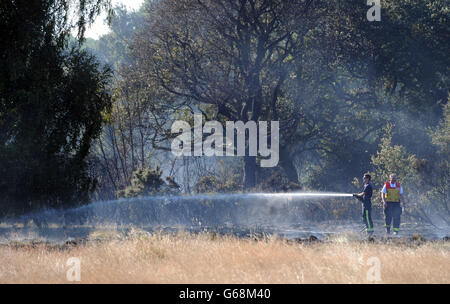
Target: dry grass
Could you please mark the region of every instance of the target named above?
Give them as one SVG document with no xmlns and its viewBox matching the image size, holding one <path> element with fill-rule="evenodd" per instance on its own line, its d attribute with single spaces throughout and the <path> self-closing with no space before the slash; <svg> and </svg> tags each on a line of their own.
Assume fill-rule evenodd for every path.
<svg viewBox="0 0 450 304">
<path fill-rule="evenodd" d="M 301 243 L 289 242 L 273 237 L 268 237 L 258 241 L 231 237 L 219 237 L 209 234 L 192 235 L 187 233 L 178 233 L 177 235 L 154 234 L 136 231 L 130 236 L 124 237 L 106 232 L 98 232 L 90 238 L 103 241 L 94 241 L 68 248 L 57 248 L 42 244 L 31 246 L 0 246 L 0 283 L 67 283 L 66 272 L 70 267 L 66 266 L 67 258 L 78 257 L 81 261 L 81 283 L 369 283 L 367 275 L 373 265 L 368 265 L 369 258 L 376 257 L 380 262 L 381 283 L 450 283 L 450 246 L 448 242 L 428 242 L 418 246 L 404 244 L 368 243 L 353 241 L 346 237 L 323 243 Z"/>
</svg>

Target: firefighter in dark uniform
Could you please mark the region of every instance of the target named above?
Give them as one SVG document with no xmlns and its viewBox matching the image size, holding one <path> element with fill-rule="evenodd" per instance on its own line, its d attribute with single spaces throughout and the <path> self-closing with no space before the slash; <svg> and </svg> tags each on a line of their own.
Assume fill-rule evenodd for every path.
<svg viewBox="0 0 450 304">
<path fill-rule="evenodd" d="M 371 201 L 373 190 L 372 184 L 370 183 L 371 177 L 369 174 L 364 174 L 363 179 L 364 185 L 363 192 L 359 193 L 353 195 L 357 197 L 362 201 L 362 211 L 363 223 L 364 223 L 366 227 L 366 231 L 370 237 L 374 231 L 372 217 L 371 215 L 372 211 L 372 206 Z"/>
</svg>

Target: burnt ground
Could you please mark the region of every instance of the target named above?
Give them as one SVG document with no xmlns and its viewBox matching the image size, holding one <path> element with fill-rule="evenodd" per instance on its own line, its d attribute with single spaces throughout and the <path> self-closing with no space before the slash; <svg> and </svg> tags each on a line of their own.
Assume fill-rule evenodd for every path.
<svg viewBox="0 0 450 304">
<path fill-rule="evenodd" d="M 212 235 L 230 235 L 242 238 L 251 238 L 258 239 L 268 236 L 275 236 L 294 242 L 302 242 L 328 241 L 340 236 L 345 236 L 357 241 L 391 242 L 402 243 L 411 241 L 416 242 L 443 240 L 448 241 L 450 234 L 448 229 L 439 229 L 431 225 L 423 225 L 415 223 L 402 223 L 400 236 L 385 236 L 383 222 L 374 222 L 375 233 L 372 239 L 368 238 L 361 224 L 355 223 L 330 221 L 315 223 L 305 223 L 277 225 L 259 225 L 245 226 L 233 225 L 213 226 L 193 225 L 189 226 L 173 225 L 113 225 L 85 225 L 59 226 L 52 224 L 44 227 L 40 227 L 31 221 L 25 225 L 21 224 L 0 224 L 0 244 L 22 243 L 31 244 L 45 243 L 59 245 L 81 244 L 89 240 L 91 235 L 98 231 L 105 231 L 126 237 L 133 231 L 137 229 L 151 233 L 175 233 L 182 231 L 193 233 L 208 233 Z"/>
</svg>

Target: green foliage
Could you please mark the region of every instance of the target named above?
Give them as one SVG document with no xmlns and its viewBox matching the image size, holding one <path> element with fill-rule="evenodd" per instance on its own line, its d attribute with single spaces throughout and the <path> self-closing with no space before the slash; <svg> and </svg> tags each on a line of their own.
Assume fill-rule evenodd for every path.
<svg viewBox="0 0 450 304">
<path fill-rule="evenodd" d="M 101 68 L 96 59 L 76 46 L 70 49 L 65 48 L 70 26 L 65 18 L 68 7 L 67 1 L 22 1 L 11 1 L 7 0 L 0 3 L 0 39 L 2 43 L 0 54 L 0 201 L 2 211 L 21 212 L 40 207 L 59 207 L 88 202 L 88 194 L 95 188 L 96 182 L 88 173 L 89 165 L 87 158 L 92 142 L 100 133 L 102 121 L 101 112 L 110 107 L 110 97 L 107 90 L 107 85 L 112 72 L 107 68 Z M 101 5 L 87 1 L 80 1 L 79 18 L 82 19 L 78 25 L 82 27 L 96 14 L 95 12 Z"/>
<path fill-rule="evenodd" d="M 448 223 L 450 222 L 450 193 L 449 189 L 450 179 L 450 104 L 447 103 L 444 107 L 444 117 L 437 128 L 430 130 L 430 135 L 433 143 L 438 149 L 436 154 L 432 162 L 431 169 L 429 165 L 423 177 L 424 182 L 431 187 L 426 193 L 426 197 L 437 207 L 444 220 Z"/>
<path fill-rule="evenodd" d="M 450 104 L 448 103 L 443 106 L 444 110 L 444 116 L 440 122 L 439 126 L 433 131 L 433 130 L 430 131 L 430 135 L 432 139 L 432 143 L 438 147 L 438 152 L 444 159 L 448 160 L 450 155 Z"/>
<path fill-rule="evenodd" d="M 140 11 L 127 11 L 124 5 L 114 7 L 114 15 L 111 20 L 110 26 L 111 32 L 101 37 L 93 43 L 86 39 L 85 46 L 90 48 L 99 59 L 101 61 L 109 64 L 114 67 L 117 72 L 125 65 L 129 65 L 132 61 L 129 55 L 129 45 L 130 45 L 134 35 L 142 26 L 143 13 Z"/>
<path fill-rule="evenodd" d="M 284 174 L 284 172 L 278 169 L 274 169 L 276 170 L 271 170 L 272 174 L 266 178 L 265 178 L 260 182 L 260 186 L 258 187 L 258 191 L 265 192 L 292 192 L 299 191 L 302 189 L 299 184 L 289 180 L 289 178 Z M 258 179 L 262 179 L 260 175 Z"/>
<path fill-rule="evenodd" d="M 392 145 L 392 141 L 393 125 L 387 125 L 383 130 L 384 135 L 381 139 L 381 142 L 379 146 L 379 151 L 371 157 L 372 164 L 375 168 L 375 173 L 372 179 L 375 185 L 382 188 L 382 184 L 388 180 L 391 173 L 395 173 L 397 175 L 397 179 L 402 182 L 404 188 L 408 188 L 408 185 L 413 185 L 417 180 L 417 175 L 414 167 L 417 161 L 417 157 L 413 154 L 409 154 L 403 146 L 396 145 Z"/>
<path fill-rule="evenodd" d="M 223 180 L 216 176 L 212 175 L 201 177 L 195 185 L 194 188 L 195 193 L 230 193 L 238 191 L 242 188 L 241 184 L 235 179 L 229 179 Z"/>
<path fill-rule="evenodd" d="M 167 176 L 164 181 L 161 177 L 163 173 L 159 166 L 157 166 L 153 169 L 149 168 L 139 168 L 133 172 L 133 176 L 131 180 L 131 185 L 122 190 L 117 191 L 117 195 L 119 198 L 124 197 L 126 198 L 139 197 L 157 194 L 179 194 L 180 187 L 175 181 L 172 177 Z"/>
<path fill-rule="evenodd" d="M 219 159 L 217 163 L 217 168 L 213 171 L 206 174 L 199 179 L 194 186 L 194 193 L 234 193 L 242 191 L 242 187 L 240 166 L 240 162 L 235 159 L 231 158 L 229 159 Z"/>
<path fill-rule="evenodd" d="M 341 5 L 339 12 L 340 16 L 336 21 L 341 28 L 349 35 L 356 38 L 348 45 L 342 56 L 349 58 L 355 64 L 349 67 L 352 71 L 369 78 L 371 86 L 380 88 L 389 94 L 395 94 L 408 101 L 406 107 L 425 118 L 422 112 L 423 106 L 427 105 L 431 110 L 437 110 L 439 103 L 445 102 L 449 85 L 448 71 L 449 61 L 448 51 L 450 44 L 448 0 L 382 0 L 382 22 L 369 22 L 363 17 L 367 8 L 360 0 L 353 0 Z"/>
<path fill-rule="evenodd" d="M 131 185 L 127 187 L 123 190 L 117 192 L 118 197 L 124 197 L 129 198 L 134 197 L 145 196 L 155 194 L 159 192 L 161 187 L 164 183 L 164 181 L 161 177 L 162 173 L 161 169 L 157 166 L 155 169 L 147 168 L 142 168 L 138 169 L 133 173 L 133 177 L 131 180 Z"/>
<path fill-rule="evenodd" d="M 376 172 L 372 175 L 375 185 L 381 189 L 383 182 L 387 181 L 390 173 L 396 173 L 399 181 L 402 185 L 404 189 L 410 215 L 417 219 L 433 223 L 437 217 L 441 218 L 444 222 L 449 223 L 450 207 L 450 195 L 448 190 L 448 186 L 450 182 L 450 166 L 449 162 L 450 156 L 449 150 L 450 142 L 450 108 L 448 104 L 444 106 L 444 117 L 437 128 L 430 128 L 429 133 L 432 142 L 436 148 L 436 152 L 428 158 L 418 159 L 415 154 L 408 153 L 404 146 L 396 145 L 392 145 L 393 129 L 392 125 L 388 125 L 383 131 L 386 134 L 382 137 L 379 151 L 371 159 Z M 380 198 L 376 195 L 375 200 L 380 202 Z"/>
</svg>

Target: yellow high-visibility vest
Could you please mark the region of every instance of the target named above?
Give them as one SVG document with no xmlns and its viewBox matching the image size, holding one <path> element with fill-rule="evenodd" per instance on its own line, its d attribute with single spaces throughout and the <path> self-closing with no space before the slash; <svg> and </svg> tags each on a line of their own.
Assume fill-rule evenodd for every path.
<svg viewBox="0 0 450 304">
<path fill-rule="evenodd" d="M 386 182 L 385 184 L 386 188 L 386 201 L 391 202 L 400 202 L 400 184 L 397 182 L 396 181 L 395 188 L 391 186 L 390 182 Z"/>
</svg>

